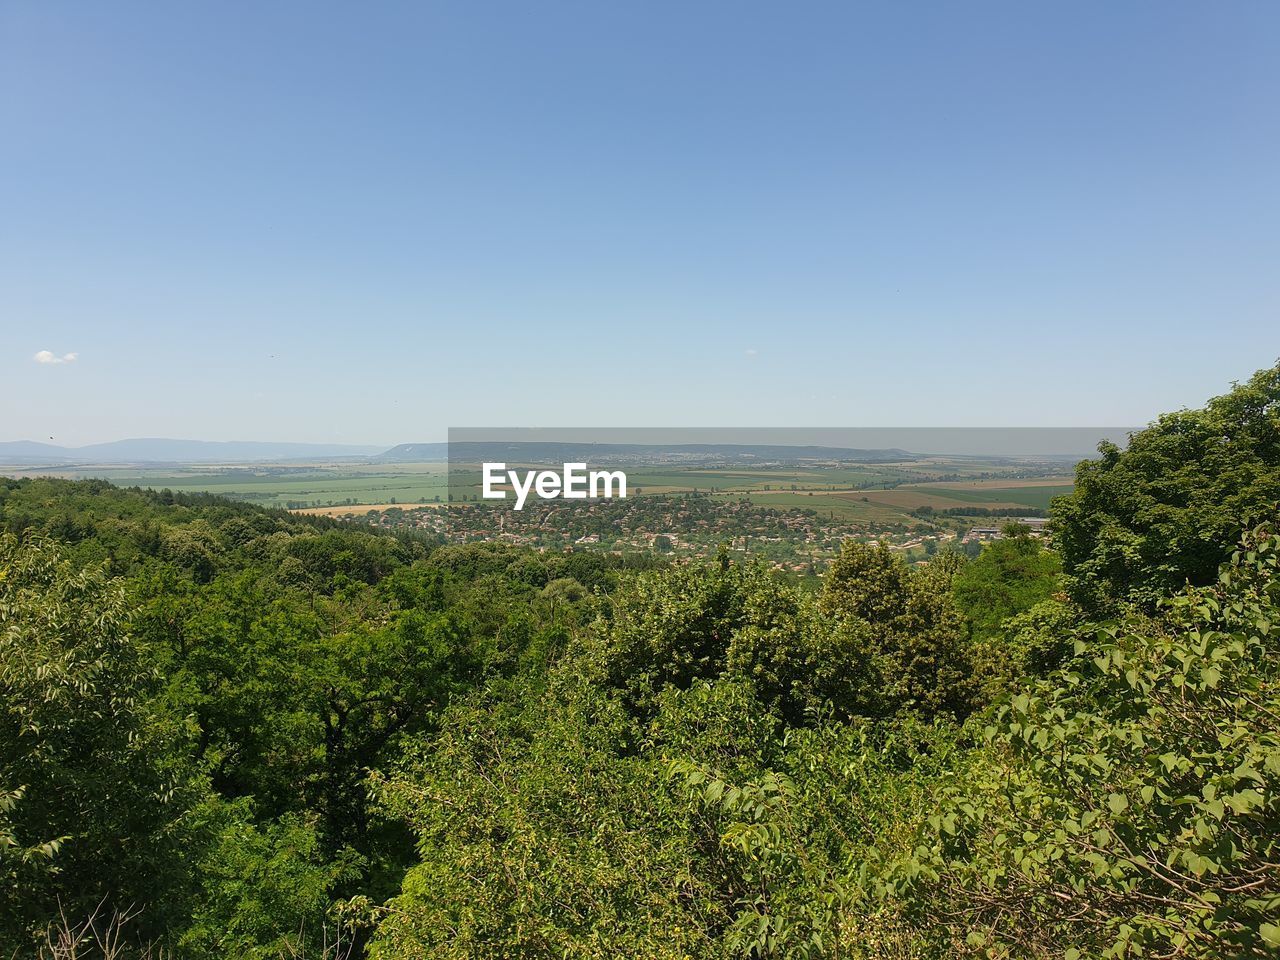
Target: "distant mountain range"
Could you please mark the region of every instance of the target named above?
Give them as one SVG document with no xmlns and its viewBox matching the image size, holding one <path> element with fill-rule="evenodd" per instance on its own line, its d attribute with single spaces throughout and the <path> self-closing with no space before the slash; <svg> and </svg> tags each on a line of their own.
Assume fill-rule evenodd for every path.
<svg viewBox="0 0 1280 960">
<path fill-rule="evenodd" d="M 379 461 L 404 462 L 442 462 L 448 459 L 449 443 L 441 442 L 433 443 L 413 443 L 399 444 L 373 458 Z"/>
<path fill-rule="evenodd" d="M 897 445 L 871 448 L 820 444 L 798 445 L 772 443 L 598 443 L 581 440 L 536 441 L 507 439 L 454 440 L 451 459 L 459 463 L 504 462 L 519 464 L 601 463 L 606 459 L 616 464 L 716 462 L 733 463 L 810 461 L 880 463 L 916 459 L 930 452 L 965 456 L 1052 456 L 1068 458 L 1090 456 L 1100 436 L 1125 444 L 1127 430 L 1067 428 L 992 430 L 913 430 L 883 431 L 896 437 L 866 437 L 872 440 L 905 440 L 917 452 L 913 453 Z M 443 442 L 400 444 L 390 448 L 372 445 L 136 438 L 74 447 L 31 441 L 0 442 L 0 464 L 30 467 L 85 464 L 129 464 L 238 463 L 352 459 L 375 463 L 441 463 L 450 460 L 450 443 Z"/>
<path fill-rule="evenodd" d="M 386 450 L 382 446 L 244 441 L 205 441 L 158 438 L 138 438 L 74 447 L 31 441 L 0 442 L 0 464 L 40 466 L 123 463 L 236 463 L 323 459 L 357 459 L 388 463 L 444 462 L 449 459 L 450 445 L 446 442 L 401 444 Z M 573 442 L 471 441 L 453 444 L 454 460 L 461 462 L 506 461 L 524 463 L 600 462 L 605 457 L 617 463 L 706 460 L 745 462 L 768 460 L 825 460 L 879 462 L 908 459 L 914 456 L 901 449 L 867 450 L 817 446 L 734 444 L 612 444 Z"/>
<path fill-rule="evenodd" d="M 277 461 L 322 458 L 364 458 L 380 454 L 385 450 L 383 446 L 243 441 L 208 441 L 156 438 L 137 438 L 75 447 L 67 447 L 32 441 L 0 442 L 0 463 L 23 464 L 164 462 L 168 463 Z"/>
<path fill-rule="evenodd" d="M 452 460 L 461 463 L 501 462 L 554 465 L 572 462 L 599 463 L 606 459 L 614 464 L 706 461 L 742 463 L 807 460 L 875 463 L 914 459 L 916 455 L 901 449 L 858 449 L 810 445 L 709 443 L 660 443 L 656 444 L 499 440 L 454 441 L 450 443 L 401 444 L 374 459 L 385 462 L 426 462 Z"/>
</svg>

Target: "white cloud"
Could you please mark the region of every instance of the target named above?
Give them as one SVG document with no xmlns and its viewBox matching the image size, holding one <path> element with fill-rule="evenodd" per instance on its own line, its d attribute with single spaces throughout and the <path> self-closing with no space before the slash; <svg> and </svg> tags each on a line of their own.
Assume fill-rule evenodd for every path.
<svg viewBox="0 0 1280 960">
<path fill-rule="evenodd" d="M 78 354 L 74 352 L 70 352 L 63 355 L 59 356 L 48 350 L 41 350 L 35 354 L 33 358 L 37 363 L 44 364 L 61 364 L 74 362 L 77 358 Z"/>
<path fill-rule="evenodd" d="M 749 348 L 745 350 L 745 355 L 749 357 L 753 357 L 757 355 L 758 351 L 754 348 Z"/>
</svg>

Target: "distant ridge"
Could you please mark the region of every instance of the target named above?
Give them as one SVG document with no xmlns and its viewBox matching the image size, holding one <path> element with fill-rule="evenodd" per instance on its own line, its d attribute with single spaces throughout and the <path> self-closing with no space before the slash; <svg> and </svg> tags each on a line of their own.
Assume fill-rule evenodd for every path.
<svg viewBox="0 0 1280 960">
<path fill-rule="evenodd" d="M 691 459 L 742 462 L 811 460 L 872 463 L 915 459 L 917 455 L 901 449 L 857 449 L 808 445 L 706 443 L 686 444 L 642 444 L 541 441 L 491 441 L 487 440 L 403 444 L 392 448 L 374 459 L 383 462 L 442 462 L 451 458 L 457 462 L 507 461 L 537 463 L 598 462 L 605 457 L 622 462 L 638 460 L 647 461 L 657 457 L 687 460 Z"/>
<path fill-rule="evenodd" d="M 380 461 L 417 462 L 442 462 L 448 460 L 448 444 L 443 441 L 433 443 L 410 443 L 400 444 L 380 454 L 373 459 Z"/>
<path fill-rule="evenodd" d="M 0 463 L 21 464 L 173 462 L 246 462 L 308 459 L 320 457 L 341 458 L 364 458 L 381 453 L 384 447 L 368 445 L 325 444 L 249 441 L 209 441 L 157 438 L 134 438 L 75 447 L 67 447 L 32 441 L 0 442 Z"/>
</svg>

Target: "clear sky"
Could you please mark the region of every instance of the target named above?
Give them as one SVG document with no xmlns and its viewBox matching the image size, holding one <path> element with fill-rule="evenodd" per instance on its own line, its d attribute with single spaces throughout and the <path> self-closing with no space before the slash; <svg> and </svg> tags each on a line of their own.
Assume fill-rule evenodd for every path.
<svg viewBox="0 0 1280 960">
<path fill-rule="evenodd" d="M 134 436 L 391 443 L 443 439 L 447 425 L 1065 425 L 1142 423 L 1164 410 L 1197 405 L 1280 356 L 1280 3 L 857 3 L 62 3 L 0 2 L 0 437 L 76 444 Z"/>
</svg>

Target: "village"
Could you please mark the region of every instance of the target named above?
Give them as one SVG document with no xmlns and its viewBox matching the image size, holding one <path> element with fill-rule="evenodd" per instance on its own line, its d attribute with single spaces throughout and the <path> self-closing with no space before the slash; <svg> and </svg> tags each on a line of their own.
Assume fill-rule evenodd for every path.
<svg viewBox="0 0 1280 960">
<path fill-rule="evenodd" d="M 603 551 L 616 554 L 653 553 L 679 558 L 708 557 L 723 549 L 759 557 L 773 568 L 799 574 L 818 573 L 838 554 L 844 540 L 883 544 L 912 562 L 924 563 L 941 549 L 955 549 L 975 556 L 985 541 L 1001 539 L 1006 522 L 1018 522 L 1033 536 L 1047 536 L 1047 520 L 1036 517 L 915 519 L 884 523 L 842 520 L 813 509 L 763 507 L 745 499 L 725 499 L 698 492 L 582 502 L 537 501 L 518 513 L 500 504 L 475 503 L 392 506 L 338 515 L 339 520 L 367 523 L 384 529 L 415 532 L 443 543 L 498 542 L 552 552 Z"/>
</svg>

